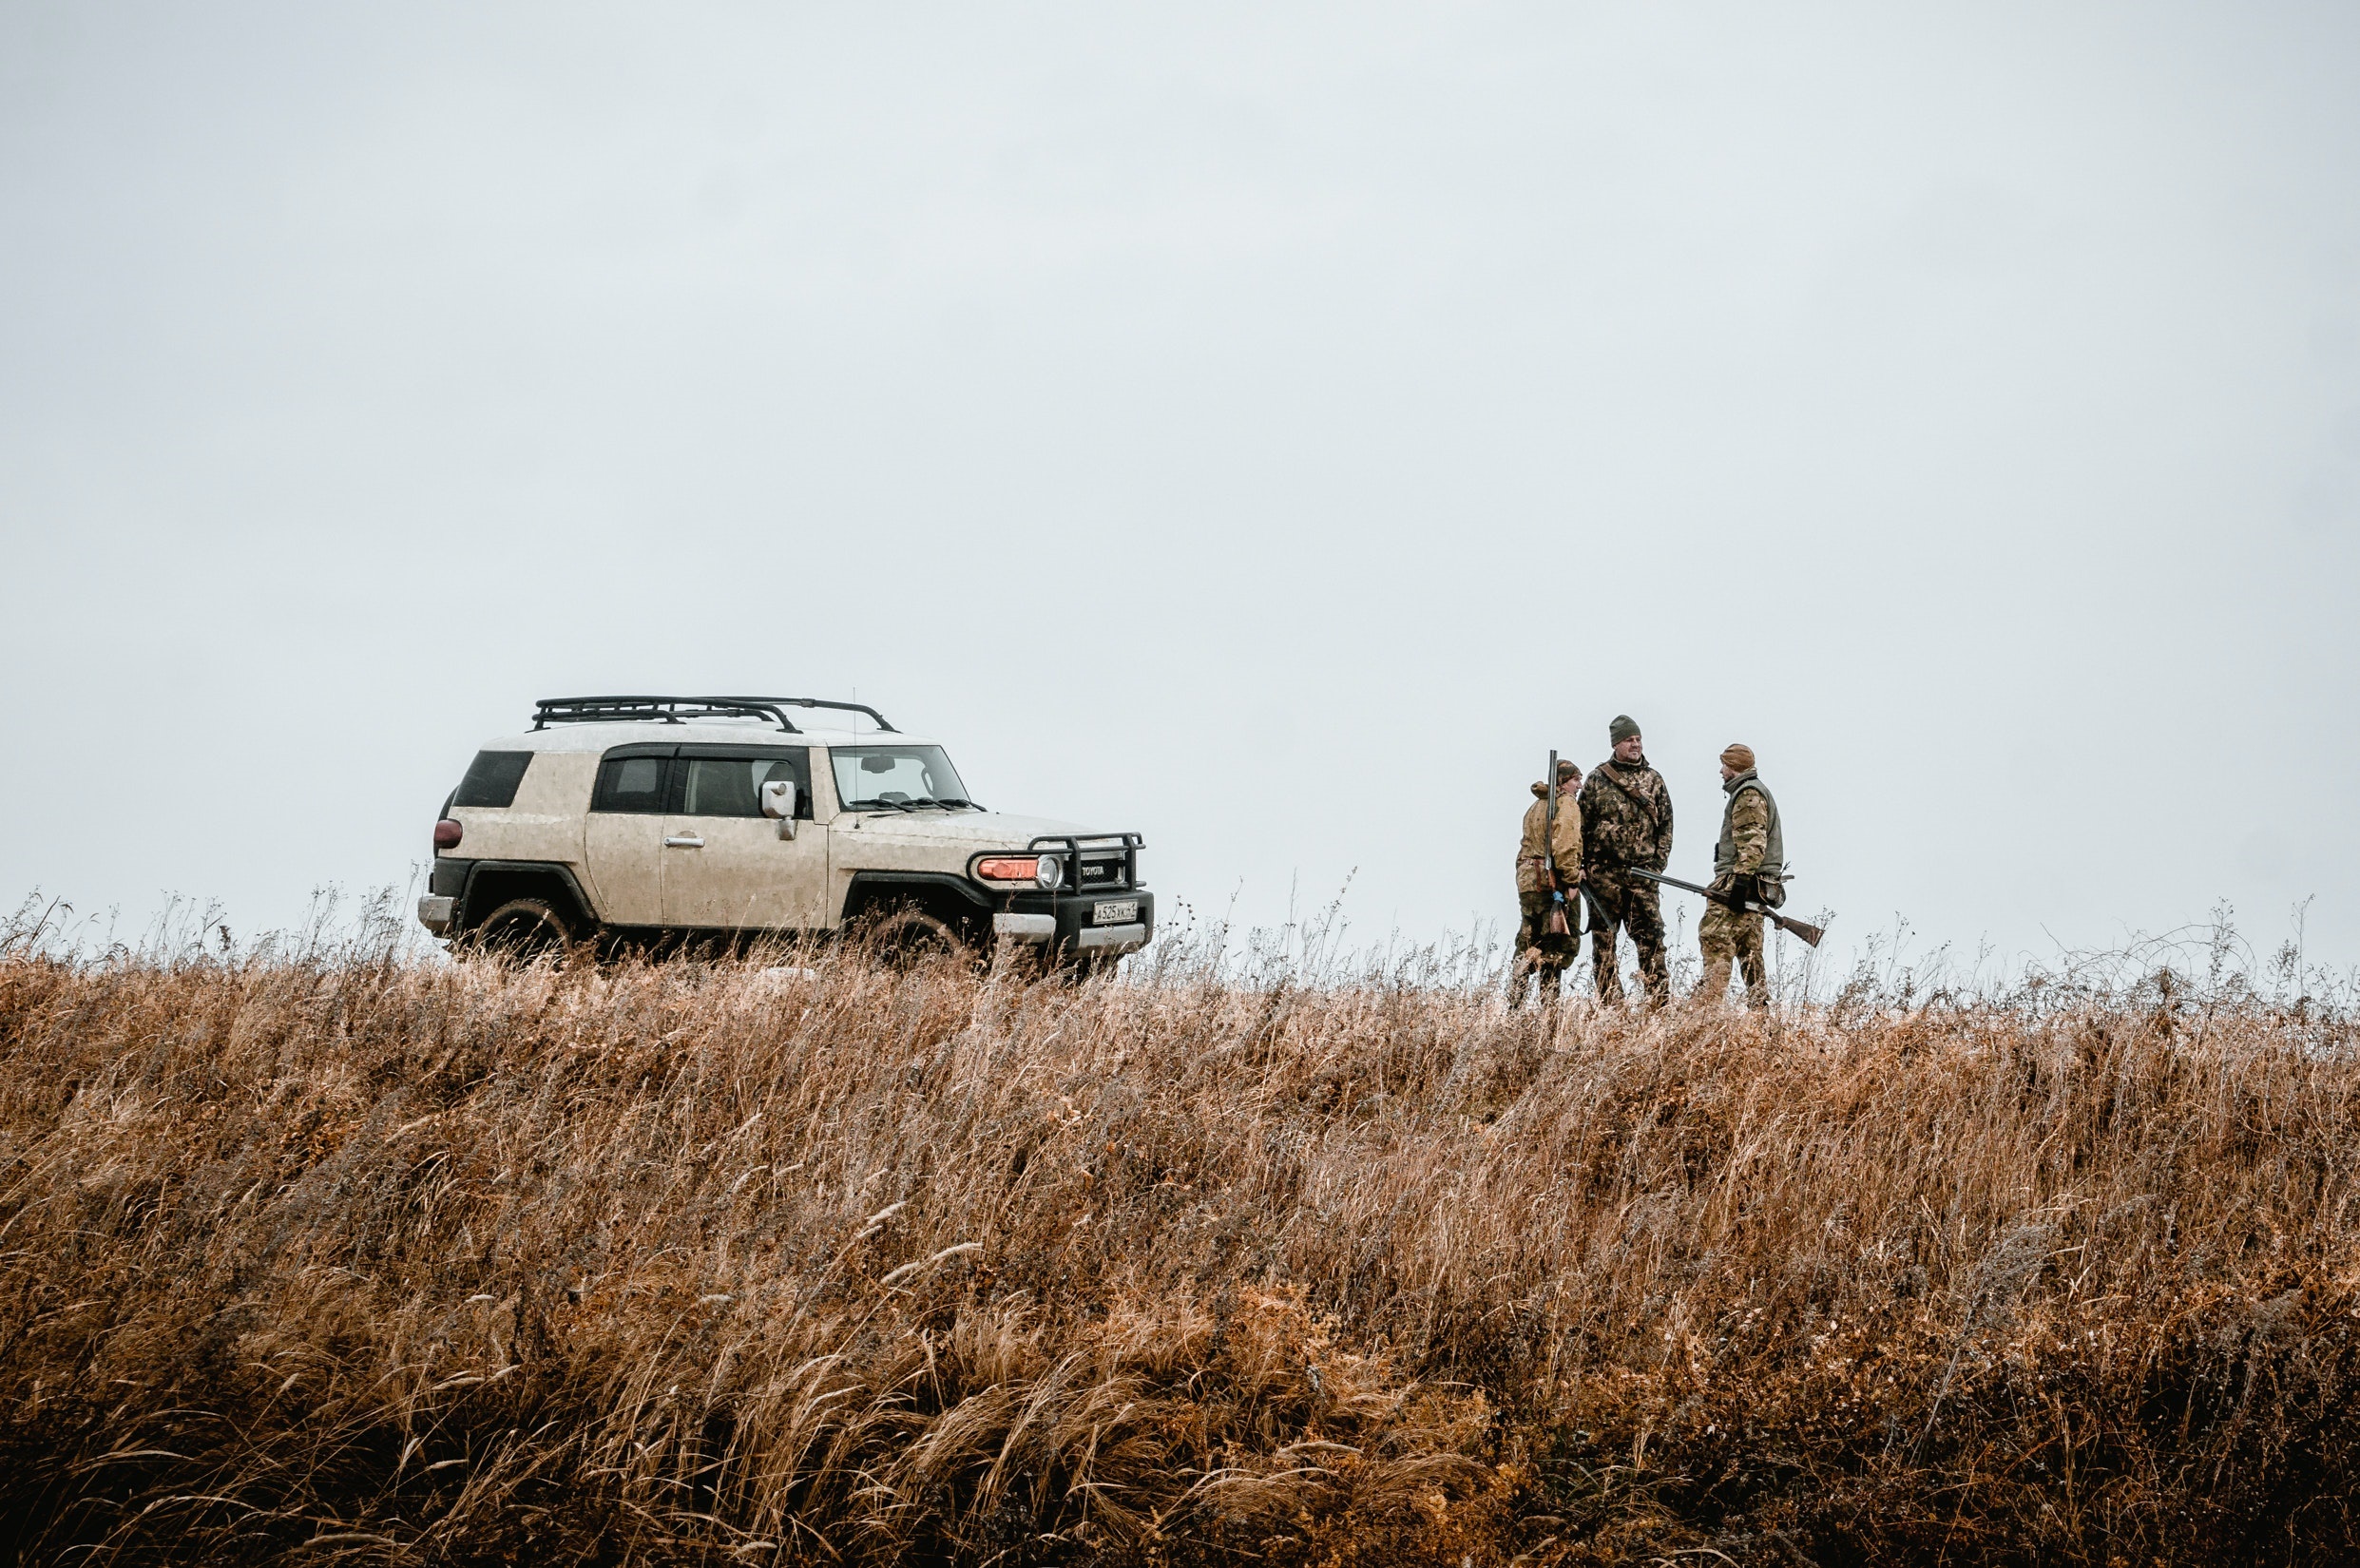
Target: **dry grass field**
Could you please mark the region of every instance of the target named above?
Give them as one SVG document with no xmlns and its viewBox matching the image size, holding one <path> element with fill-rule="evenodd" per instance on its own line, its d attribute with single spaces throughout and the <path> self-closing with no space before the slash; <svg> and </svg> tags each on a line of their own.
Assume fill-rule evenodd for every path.
<svg viewBox="0 0 2360 1568">
<path fill-rule="evenodd" d="M 2268 1002 L 2236 985 L 2022 986 L 2003 998 L 1900 997 L 1868 984 L 1771 1014 L 1505 1010 L 1493 989 L 1427 984 L 1407 969 L 1310 984 L 1175 960 L 1078 986 L 888 971 L 847 949 L 761 962 L 518 971 L 403 957 L 391 946 L 70 957 L 20 924 L 0 956 L 0 1532 L 26 1562 L 112 1563 L 2089 1563 L 2340 1561 L 2360 1554 L 2360 1255 L 2355 1038 L 2348 1008 Z"/>
</svg>

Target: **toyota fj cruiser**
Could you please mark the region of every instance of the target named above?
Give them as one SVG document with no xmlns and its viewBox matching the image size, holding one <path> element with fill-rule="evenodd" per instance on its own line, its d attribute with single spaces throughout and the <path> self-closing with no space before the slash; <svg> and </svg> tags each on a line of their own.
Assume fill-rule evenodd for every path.
<svg viewBox="0 0 2360 1568">
<path fill-rule="evenodd" d="M 417 916 L 428 930 L 459 944 L 527 953 L 597 945 L 680 947 L 863 927 L 890 947 L 988 952 L 996 940 L 1013 940 L 1052 962 L 1096 964 L 1142 947 L 1153 933 L 1153 896 L 1140 885 L 1140 834 L 1089 832 L 1068 823 L 1000 813 L 974 803 L 941 745 L 893 729 L 873 707 L 813 698 L 599 697 L 540 700 L 529 730 L 485 744 L 434 824 L 432 872 Z M 844 715 L 844 727 L 800 729 L 789 713 Z"/>
</svg>

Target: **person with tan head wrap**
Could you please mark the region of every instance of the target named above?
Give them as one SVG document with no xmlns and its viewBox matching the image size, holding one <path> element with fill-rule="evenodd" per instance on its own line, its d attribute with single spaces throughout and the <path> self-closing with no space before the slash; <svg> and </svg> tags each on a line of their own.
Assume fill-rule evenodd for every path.
<svg viewBox="0 0 2360 1568">
<path fill-rule="evenodd" d="M 1717 895 L 1749 899 L 1775 908 L 1783 901 L 1784 846 L 1776 804 L 1756 774 L 1755 753 L 1744 743 L 1732 743 L 1720 755 L 1722 786 L 1727 796 L 1720 837 L 1716 851 L 1713 891 Z M 1742 970 L 1749 1005 L 1758 1007 L 1768 1004 L 1762 916 L 1716 900 L 1708 901 L 1698 927 L 1705 971 L 1694 997 L 1700 1001 L 1718 1002 L 1726 996 L 1734 963 Z"/>
</svg>

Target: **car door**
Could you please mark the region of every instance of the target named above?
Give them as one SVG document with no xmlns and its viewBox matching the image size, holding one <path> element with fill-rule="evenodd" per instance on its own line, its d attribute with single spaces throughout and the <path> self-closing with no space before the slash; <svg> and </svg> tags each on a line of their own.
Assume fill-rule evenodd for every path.
<svg viewBox="0 0 2360 1568">
<path fill-rule="evenodd" d="M 609 925 L 653 927 L 663 923 L 661 854 L 675 746 L 631 745 L 614 748 L 602 758 L 584 829 L 585 867 L 602 921 Z"/>
<path fill-rule="evenodd" d="M 812 824 L 810 753 L 801 747 L 682 745 L 676 762 L 670 806 L 662 830 L 662 900 L 664 924 L 675 927 L 786 930 L 821 927 L 826 873 L 826 835 Z M 780 822 L 761 814 L 760 787 L 777 779 L 796 784 L 796 835 L 782 837 Z"/>
</svg>

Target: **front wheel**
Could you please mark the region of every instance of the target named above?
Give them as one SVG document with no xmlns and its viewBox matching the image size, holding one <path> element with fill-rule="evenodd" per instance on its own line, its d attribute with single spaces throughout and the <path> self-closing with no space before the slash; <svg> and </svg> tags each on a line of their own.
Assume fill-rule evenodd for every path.
<svg viewBox="0 0 2360 1568">
<path fill-rule="evenodd" d="M 972 968 L 979 966 L 978 955 L 954 927 L 918 908 L 901 908 L 883 917 L 867 932 L 867 940 L 875 955 L 893 969 L 908 972 L 937 963 Z"/>
<path fill-rule="evenodd" d="M 506 965 L 524 966 L 546 959 L 562 962 L 578 939 L 565 918 L 546 900 L 526 898 L 513 900 L 495 908 L 466 938 L 465 947 Z"/>
</svg>

